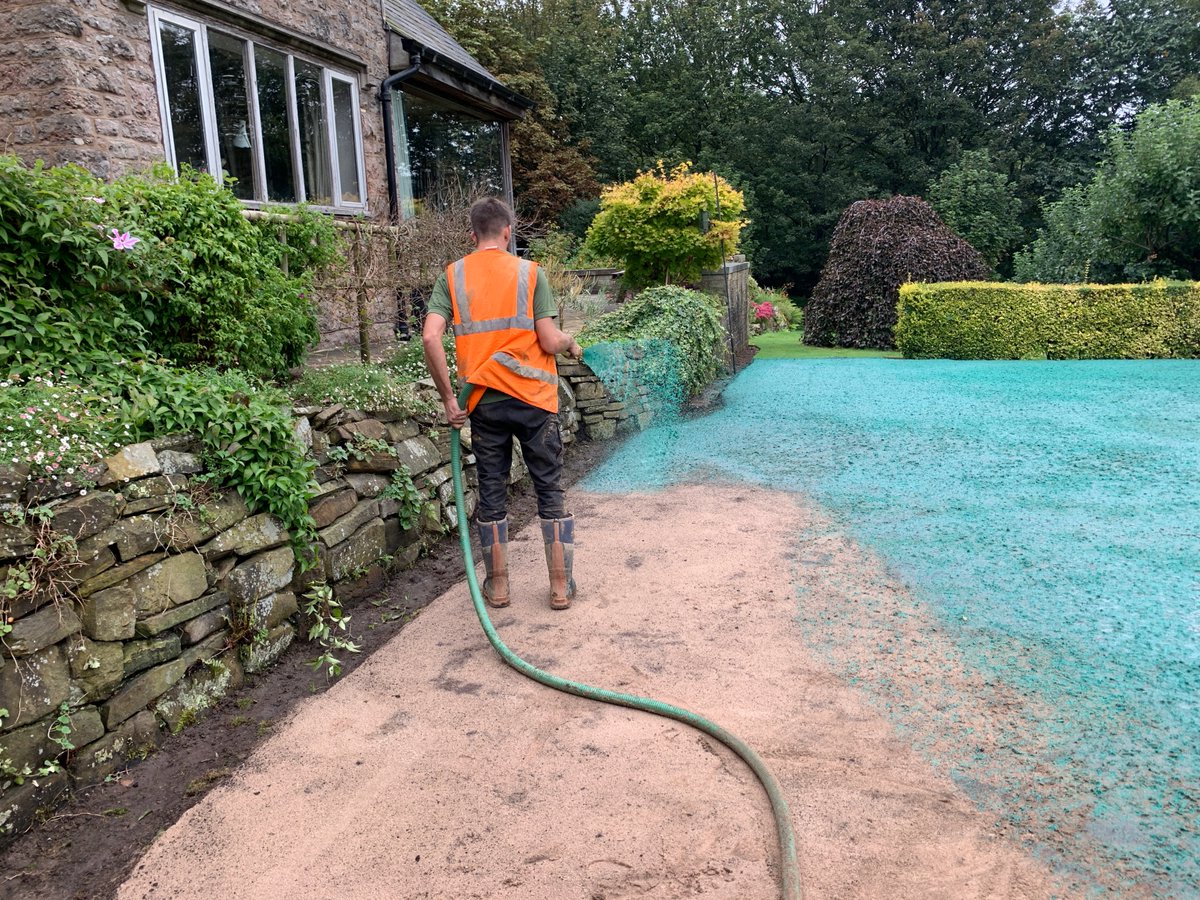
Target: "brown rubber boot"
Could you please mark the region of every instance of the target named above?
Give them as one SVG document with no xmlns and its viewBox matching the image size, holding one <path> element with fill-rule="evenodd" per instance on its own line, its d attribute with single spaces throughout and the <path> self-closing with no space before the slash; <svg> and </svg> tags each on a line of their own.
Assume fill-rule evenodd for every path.
<svg viewBox="0 0 1200 900">
<path fill-rule="evenodd" d="M 576 593 L 576 586 L 573 577 L 573 515 L 560 519 L 540 519 L 541 523 L 550 580 L 550 605 L 552 609 L 567 609 Z"/>
<path fill-rule="evenodd" d="M 477 525 L 486 575 L 482 591 L 483 595 L 489 606 L 496 608 L 508 607 L 510 601 L 507 559 L 508 521 L 507 518 L 494 522 L 479 522 Z"/>
</svg>

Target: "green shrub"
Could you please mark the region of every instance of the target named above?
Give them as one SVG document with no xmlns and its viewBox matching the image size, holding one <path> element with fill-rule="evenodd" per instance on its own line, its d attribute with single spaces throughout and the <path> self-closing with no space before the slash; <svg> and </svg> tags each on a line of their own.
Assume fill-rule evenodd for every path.
<svg viewBox="0 0 1200 900">
<path fill-rule="evenodd" d="M 128 222 L 99 195 L 104 185 L 80 167 L 45 169 L 39 164 L 29 168 L 13 157 L 0 156 L 0 309 L 0 376 L 40 376 L 65 369 L 80 373 L 106 368 L 122 356 L 144 356 L 148 348 L 144 325 L 127 309 L 149 301 L 161 288 L 162 275 L 157 266 L 158 255 L 141 248 L 134 253 L 115 249 L 109 228 L 127 232 Z"/>
<path fill-rule="evenodd" d="M 1070 359 L 1199 357 L 1200 353 L 1200 284 L 1193 282 L 1159 282 L 1123 285 L 1055 285 L 970 282 L 906 285 L 900 289 L 899 320 L 896 329 L 896 344 L 906 357 L 973 359 Z"/>
<path fill-rule="evenodd" d="M 673 282 L 695 282 L 702 271 L 722 264 L 722 245 L 726 253 L 735 253 L 740 232 L 745 223 L 741 218 L 744 208 L 744 197 L 723 179 L 714 179 L 711 173 L 694 173 L 686 163 L 669 172 L 660 167 L 640 174 L 632 181 L 605 189 L 601 201 L 601 210 L 590 225 L 580 256 L 589 259 L 609 257 L 623 260 L 627 280 L 634 288 Z M 708 217 L 710 228 L 706 232 L 700 228 L 702 215 Z M 716 210 L 719 189 L 720 219 Z"/>
<path fill-rule="evenodd" d="M 1079 283 L 1101 280 L 1109 266 L 1102 262 L 1103 252 L 1097 237 L 1087 189 L 1081 185 L 1065 190 L 1058 201 L 1041 206 L 1045 223 L 1033 241 L 1014 256 L 1014 280 L 1018 282 Z"/>
<path fill-rule="evenodd" d="M 33 478 L 56 477 L 85 488 L 97 473 L 99 460 L 121 446 L 170 434 L 193 433 L 200 439 L 210 479 L 218 486 L 236 489 L 252 509 L 269 511 L 279 517 L 291 532 L 298 548 L 308 548 L 315 536 L 307 502 L 316 486 L 311 477 L 315 464 L 294 436 L 294 420 L 285 394 L 237 371 L 185 370 L 142 362 L 130 362 L 84 378 L 68 374 L 0 382 L 0 421 L 10 423 L 0 437 L 0 464 L 28 464 Z"/>
<path fill-rule="evenodd" d="M 1138 281 L 1156 277 L 1188 279 L 1200 278 L 1200 168 L 1194 163 L 1200 151 L 1200 97 L 1150 105 L 1137 115 L 1132 127 L 1115 126 L 1108 132 L 1106 152 L 1090 183 L 1067 190 L 1057 202 L 1042 204 L 1045 224 L 1034 241 L 1016 258 L 1015 274 L 1018 280 L 1069 282 L 1097 281 L 1102 282 Z"/>
<path fill-rule="evenodd" d="M 128 427 L 111 387 L 96 388 L 65 374 L 61 376 L 12 377 L 0 382 L 0 444 L 0 465 L 27 464 L 36 476 L 49 475 L 79 482 L 91 480 L 96 473 L 93 468 L 99 460 L 129 441 Z"/>
<path fill-rule="evenodd" d="M 400 345 L 392 356 L 383 365 L 396 375 L 399 382 L 415 382 L 431 377 L 425 362 L 422 340 L 414 339 Z M 442 343 L 452 381 L 455 381 L 457 364 L 456 359 L 456 346 L 452 334 L 445 334 L 442 339 Z"/>
<path fill-rule="evenodd" d="M 713 295 L 673 286 L 661 286 L 646 290 L 624 304 L 617 310 L 599 318 L 585 327 L 577 337 L 582 346 L 586 346 L 609 342 L 660 339 L 666 340 L 678 350 L 678 377 L 690 397 L 698 394 L 721 372 L 727 337 L 721 319 L 721 301 Z"/>
<path fill-rule="evenodd" d="M 803 321 L 802 310 L 790 299 L 785 291 L 764 289 L 751 278 L 748 302 L 748 316 L 750 322 L 762 324 L 767 331 L 802 329 Z M 756 314 L 764 303 L 770 304 L 772 315 L 768 323 Z"/>
<path fill-rule="evenodd" d="M 278 376 L 301 361 L 305 351 L 318 337 L 311 281 L 318 270 L 338 258 L 338 242 L 330 217 L 291 207 L 285 215 L 250 221 L 244 215 L 240 202 L 210 176 L 186 170 L 178 177 L 164 164 L 143 175 L 123 177 L 103 192 L 122 211 L 129 228 L 145 240 L 156 240 L 169 247 L 176 266 L 169 270 L 164 290 L 142 309 L 152 351 L 181 364 L 239 367 L 262 377 Z"/>
<path fill-rule="evenodd" d="M 295 423 L 286 394 L 239 372 L 190 371 L 141 363 L 124 371 L 115 391 L 124 399 L 123 417 L 134 439 L 143 440 L 174 433 L 192 433 L 201 437 L 206 466 L 215 483 L 235 489 L 253 510 L 265 510 L 277 516 L 289 530 L 297 550 L 307 550 L 315 540 L 315 525 L 308 511 L 308 502 L 315 490 L 313 475 L 316 463 L 294 436 Z"/>
<path fill-rule="evenodd" d="M 392 368 L 376 365 L 349 364 L 309 369 L 287 390 L 297 405 L 316 404 L 325 405 L 338 404 L 367 411 L 395 410 L 410 415 L 419 413 L 428 414 L 435 411 L 428 401 L 420 398 L 413 383 L 416 379 L 403 380 Z"/>
<path fill-rule="evenodd" d="M 771 301 L 776 311 L 777 320 L 781 320 L 783 329 L 791 330 L 803 330 L 803 309 L 785 294 L 780 292 L 779 297 Z"/>
<path fill-rule="evenodd" d="M 577 199 L 562 213 L 559 219 L 559 224 L 563 229 L 581 240 L 586 236 L 588 229 L 600 210 L 600 201 L 598 197 L 588 199 Z"/>
<path fill-rule="evenodd" d="M 1015 186 L 986 148 L 965 152 L 928 187 L 927 195 L 930 203 L 948 227 L 978 250 L 993 270 L 998 269 L 1024 235 L 1020 223 L 1021 204 Z"/>
<path fill-rule="evenodd" d="M 209 176 L 187 172 L 177 178 L 166 165 L 107 184 L 78 167 L 28 167 L 13 157 L 0 157 L 0 296 L 0 374 L 34 376 L 64 369 L 81 374 L 102 371 L 124 359 L 160 356 L 181 364 L 243 368 L 262 377 L 278 375 L 297 362 L 317 335 L 311 284 L 316 271 L 336 259 L 337 243 L 331 219 L 299 208 L 284 217 L 247 221 L 238 200 Z"/>
</svg>

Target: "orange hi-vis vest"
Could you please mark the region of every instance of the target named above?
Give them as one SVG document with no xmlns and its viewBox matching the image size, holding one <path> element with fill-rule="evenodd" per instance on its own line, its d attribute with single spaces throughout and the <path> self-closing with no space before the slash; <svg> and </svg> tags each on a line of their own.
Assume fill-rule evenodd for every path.
<svg viewBox="0 0 1200 900">
<path fill-rule="evenodd" d="M 476 386 L 468 398 L 467 410 L 472 412 L 487 388 L 493 388 L 553 414 L 558 412 L 558 377 L 554 356 L 541 349 L 535 328 L 534 297 L 537 279 L 537 264 L 500 250 L 476 251 L 447 267 L 447 281 L 450 289 L 459 376 L 462 381 Z"/>
</svg>

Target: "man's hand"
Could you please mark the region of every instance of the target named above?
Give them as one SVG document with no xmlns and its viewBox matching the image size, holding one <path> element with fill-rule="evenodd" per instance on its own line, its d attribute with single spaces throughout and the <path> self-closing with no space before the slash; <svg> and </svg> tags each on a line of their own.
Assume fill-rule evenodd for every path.
<svg viewBox="0 0 1200 900">
<path fill-rule="evenodd" d="M 535 327 L 540 347 L 547 353 L 554 355 L 566 353 L 577 359 L 582 359 L 583 350 L 575 339 L 558 328 L 553 317 L 544 317 L 535 321 Z"/>
<path fill-rule="evenodd" d="M 455 428 L 462 428 L 466 423 L 468 419 L 468 413 L 460 408 L 456 397 L 452 397 L 444 402 L 444 408 L 447 419 L 450 425 Z"/>
</svg>

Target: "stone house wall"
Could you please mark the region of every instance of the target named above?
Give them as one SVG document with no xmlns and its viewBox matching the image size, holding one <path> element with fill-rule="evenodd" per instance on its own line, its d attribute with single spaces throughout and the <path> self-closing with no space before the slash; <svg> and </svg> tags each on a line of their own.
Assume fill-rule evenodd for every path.
<svg viewBox="0 0 1200 900">
<path fill-rule="evenodd" d="M 109 181 L 166 158 L 146 7 L 138 0 L 5 0 L 0 32 L 0 152 L 13 152 L 30 164 L 41 159 L 48 165 L 74 163 Z M 247 13 L 286 30 L 347 51 L 363 61 L 355 71 L 339 58 L 323 59 L 312 51 L 297 51 L 357 77 L 369 216 L 387 215 L 388 205 L 382 107 L 377 96 L 380 83 L 389 75 L 388 43 L 378 5 L 355 0 L 324 0 L 320 3 L 300 3 L 283 0 L 230 0 L 209 4 L 188 0 L 163 0 L 157 7 L 220 25 L 219 6 Z M 318 302 L 318 317 L 323 347 L 352 343 L 359 338 L 354 296 L 333 291 Z M 397 314 L 394 291 L 376 290 L 369 301 L 373 340 L 390 340 Z M 232 30 L 276 47 L 278 42 L 236 24 Z M 197 7 L 212 7 L 208 13 L 196 12 Z"/>
<path fill-rule="evenodd" d="M 74 162 L 109 180 L 164 158 L 164 147 L 145 2 L 130 0 L 7 0 L 0 38 L 0 82 L 6 86 L 0 97 L 0 143 L 30 163 L 40 158 L 50 165 Z M 377 7 L 354 0 L 325 0 L 321 3 L 291 3 L 284 0 L 226 0 L 211 7 L 241 10 L 300 35 L 311 37 L 331 47 L 348 48 L 363 61 L 363 71 L 347 73 L 359 76 L 360 118 L 363 136 L 369 208 L 384 211 L 388 204 L 384 158 L 382 109 L 376 97 L 379 84 L 388 74 L 387 40 Z M 196 13 L 196 3 L 164 1 L 155 6 L 219 24 L 219 12 Z M 328 59 L 330 67 L 346 69 L 340 60 Z"/>
<path fill-rule="evenodd" d="M 39 158 L 52 165 L 70 162 L 83 166 L 102 178 L 113 178 L 163 158 L 163 144 L 146 14 L 134 15 L 117 0 L 7 0 L 0 44 L 0 82 L 6 86 L 0 97 L 0 143 L 30 163 Z"/>
<path fill-rule="evenodd" d="M 195 439 L 180 435 L 128 446 L 109 457 L 94 489 L 82 491 L 65 483 L 31 481 L 24 470 L 0 467 L 0 512 L 31 506 L 50 507 L 50 529 L 75 538 L 78 560 L 67 574 L 69 599 L 55 603 L 43 595 L 7 605 L 12 627 L 0 650 L 0 708 L 8 711 L 0 723 L 0 848 L 31 825 L 74 785 L 93 783 L 157 748 L 165 736 L 192 723 L 246 677 L 268 666 L 307 629 L 300 609 L 305 591 L 318 582 L 329 583 L 346 607 L 384 587 L 390 572 L 413 563 L 425 547 L 456 526 L 447 428 L 382 411 L 368 412 L 333 406 L 296 408 L 296 434 L 318 461 L 317 489 L 308 506 L 317 526 L 316 563 L 307 570 L 299 564 L 287 530 L 268 512 L 253 513 L 235 492 L 209 493 L 194 479 L 204 471 Z M 614 401 L 586 365 L 560 360 L 560 420 L 567 449 L 579 439 L 601 439 L 647 424 L 648 412 Z M 0 585 L 10 569 L 28 562 L 36 541 L 29 527 L 0 518 Z M 406 465 L 424 500 L 417 523 L 403 527 L 397 501 L 381 497 L 399 466 Z M 473 513 L 475 476 L 468 426 L 463 433 L 467 514 Z M 369 450 L 334 464 L 329 450 L 358 439 L 370 439 Z M 53 741 L 52 731 L 63 703 L 69 712 L 69 754 Z M 62 771 L 18 782 L 14 774 L 58 759 Z M 518 448 L 514 457 L 513 484 L 528 479 Z"/>
</svg>

